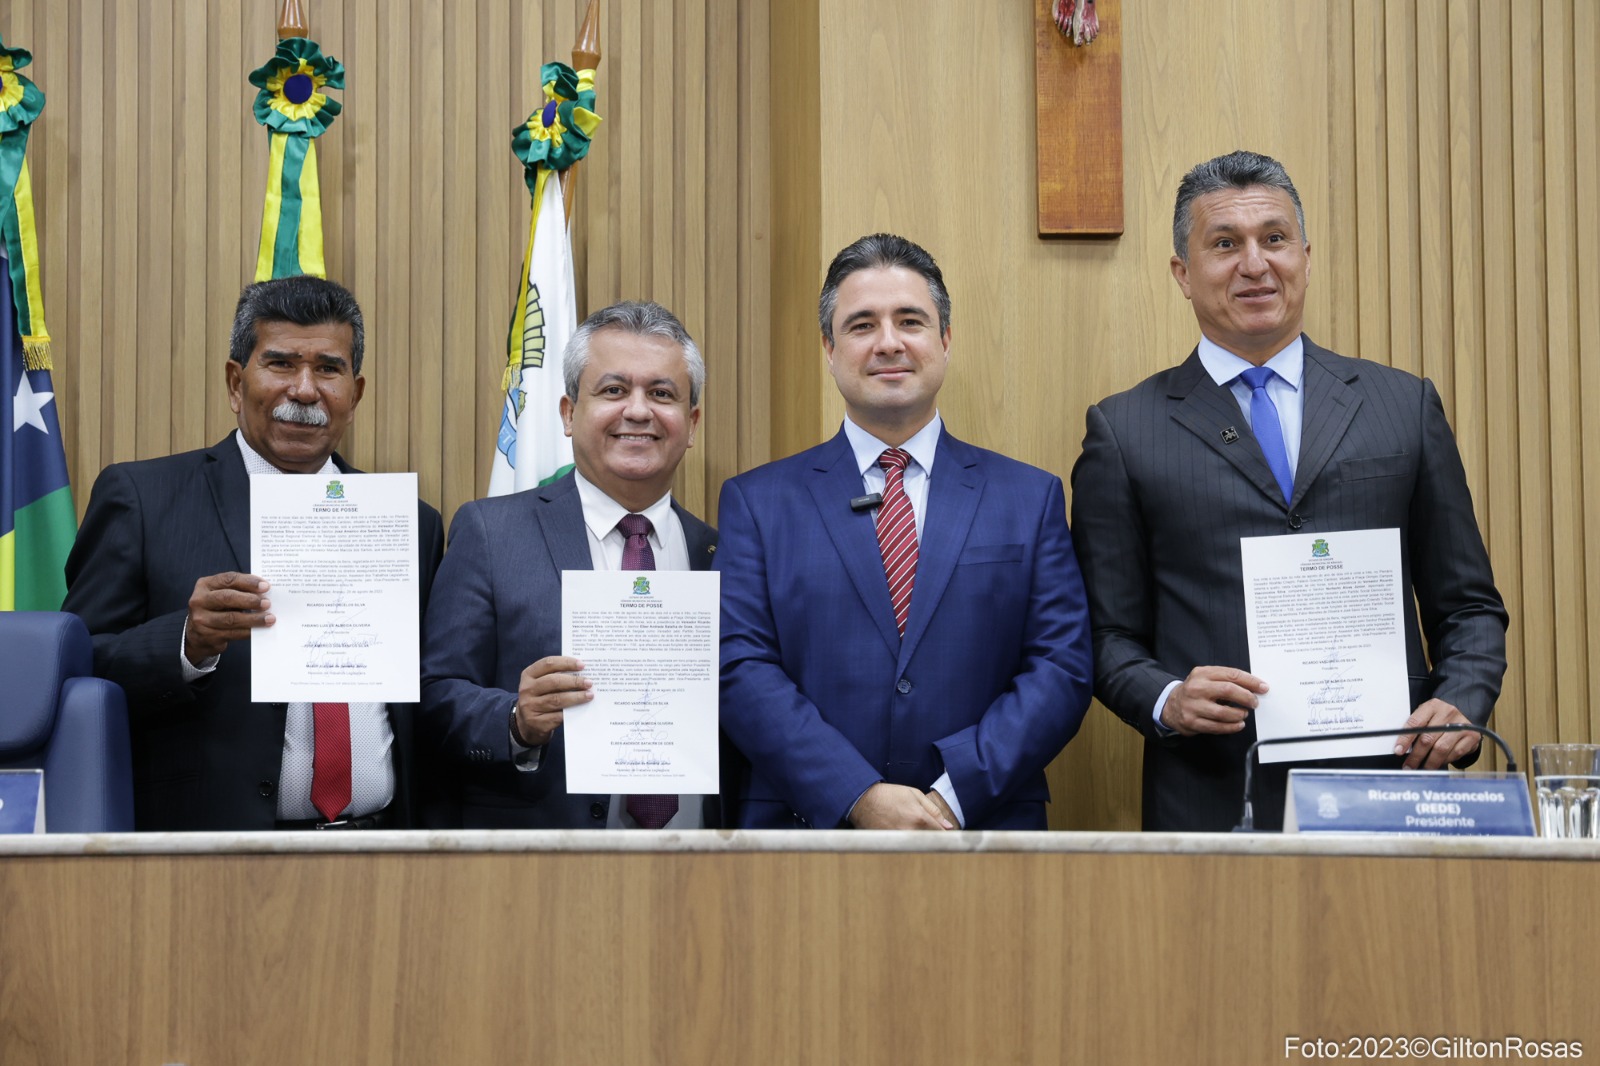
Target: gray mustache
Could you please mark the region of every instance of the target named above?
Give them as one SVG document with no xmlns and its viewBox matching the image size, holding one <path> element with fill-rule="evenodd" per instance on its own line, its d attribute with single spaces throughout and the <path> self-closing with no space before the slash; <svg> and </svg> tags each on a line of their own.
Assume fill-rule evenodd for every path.
<svg viewBox="0 0 1600 1066">
<path fill-rule="evenodd" d="M 326 411 L 318 404 L 302 404 L 292 400 L 286 400 L 273 409 L 272 416 L 277 421 L 320 427 L 328 425 L 329 417 Z"/>
</svg>

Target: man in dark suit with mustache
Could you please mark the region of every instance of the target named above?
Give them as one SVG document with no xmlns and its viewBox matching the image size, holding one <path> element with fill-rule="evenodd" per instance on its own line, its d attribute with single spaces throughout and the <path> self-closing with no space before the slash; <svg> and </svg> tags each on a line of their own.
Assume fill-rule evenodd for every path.
<svg viewBox="0 0 1600 1066">
<path fill-rule="evenodd" d="M 273 622 L 269 588 L 250 571 L 249 512 L 251 476 L 357 473 L 335 450 L 363 395 L 364 320 L 352 294 L 321 277 L 299 276 L 253 284 L 243 291 L 237 309 L 224 376 L 239 428 L 213 447 L 157 459 L 111 465 L 98 478 L 66 569 L 69 588 L 63 609 L 83 617 L 94 638 L 97 674 L 120 684 L 128 695 L 134 762 L 135 824 L 141 830 L 404 827 L 411 822 L 412 704 L 253 703 L 250 698 L 250 633 Z M 419 572 L 423 607 L 442 552 L 442 523 L 437 510 L 418 501 Z M 343 745 L 333 779 L 326 775 L 333 742 Z"/>
</svg>

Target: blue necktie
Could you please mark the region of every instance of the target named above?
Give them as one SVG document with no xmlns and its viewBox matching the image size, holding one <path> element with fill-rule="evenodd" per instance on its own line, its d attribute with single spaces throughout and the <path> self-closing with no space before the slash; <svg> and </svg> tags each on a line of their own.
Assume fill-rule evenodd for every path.
<svg viewBox="0 0 1600 1066">
<path fill-rule="evenodd" d="M 1265 367 L 1253 367 L 1241 373 L 1240 377 L 1252 390 L 1250 411 L 1252 428 L 1269 467 L 1279 485 L 1286 505 L 1292 500 L 1293 480 L 1277 409 L 1266 389 L 1267 382 L 1274 376 L 1274 371 Z"/>
</svg>

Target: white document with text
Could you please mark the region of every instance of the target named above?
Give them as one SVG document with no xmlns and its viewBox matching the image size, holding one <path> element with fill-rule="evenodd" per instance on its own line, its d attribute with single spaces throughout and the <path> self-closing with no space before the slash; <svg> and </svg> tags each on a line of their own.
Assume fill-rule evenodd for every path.
<svg viewBox="0 0 1600 1066">
<path fill-rule="evenodd" d="M 271 583 L 267 595 L 275 625 L 253 631 L 250 642 L 253 702 L 418 702 L 420 693 L 417 479 L 415 473 L 270 476 L 251 478 L 251 560 L 253 573 Z"/>
<path fill-rule="evenodd" d="M 1329 740 L 1263 745 L 1257 753 L 1263 762 L 1389 754 L 1399 737 L 1337 739 L 1339 734 L 1401 727 L 1411 712 L 1404 633 L 1402 570 L 1399 530 L 1391 528 L 1243 538 L 1241 546 L 1251 672 L 1271 686 L 1254 713 L 1258 739 L 1306 735 L 1328 736 Z"/>
<path fill-rule="evenodd" d="M 562 653 L 580 659 L 595 698 L 564 713 L 567 786 L 572 793 L 714 794 L 719 790 L 718 729 L 720 594 L 720 574 L 710 571 L 564 571 L 562 577 Z"/>
</svg>

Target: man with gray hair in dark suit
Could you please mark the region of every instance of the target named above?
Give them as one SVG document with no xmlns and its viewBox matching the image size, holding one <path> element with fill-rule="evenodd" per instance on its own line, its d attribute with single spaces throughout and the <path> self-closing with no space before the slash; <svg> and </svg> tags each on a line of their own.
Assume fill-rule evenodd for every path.
<svg viewBox="0 0 1600 1066">
<path fill-rule="evenodd" d="M 581 570 L 710 569 L 717 533 L 672 498 L 672 479 L 699 426 L 706 366 L 698 347 L 676 316 L 658 303 L 627 301 L 595 311 L 580 325 L 563 354 L 565 390 L 557 412 L 573 447 L 574 470 L 539 487 L 465 504 L 452 521 L 449 546 L 423 626 L 421 738 L 434 745 L 446 764 L 434 797 L 421 813 L 426 827 L 689 829 L 720 826 L 723 813 L 718 796 L 588 795 L 567 790 L 564 713 L 594 698 L 582 661 L 561 654 L 563 572 Z M 732 763 L 723 768 L 724 788 L 733 785 Z"/>
<path fill-rule="evenodd" d="M 1073 473 L 1072 525 L 1091 607 L 1097 697 L 1144 736 L 1143 826 L 1153 830 L 1226 830 L 1240 820 L 1246 752 L 1257 736 L 1252 713 L 1271 679 L 1250 675 L 1240 538 L 1370 528 L 1399 528 L 1404 576 L 1405 647 L 1414 688 L 1407 727 L 1488 721 L 1504 675 L 1506 612 L 1497 592 L 1453 435 L 1433 383 L 1390 367 L 1329 353 L 1301 332 L 1311 253 L 1299 196 L 1281 164 L 1256 152 L 1236 151 L 1193 167 L 1179 184 L 1171 272 L 1195 311 L 1201 337 L 1186 361 L 1088 409 L 1085 445 Z M 1427 733 L 1397 740 L 1393 756 L 1333 764 L 1434 769 L 1471 762 L 1479 752 L 1477 733 Z M 1276 829 L 1282 816 L 1286 769 L 1280 762 L 1257 774 L 1257 824 Z"/>
</svg>

